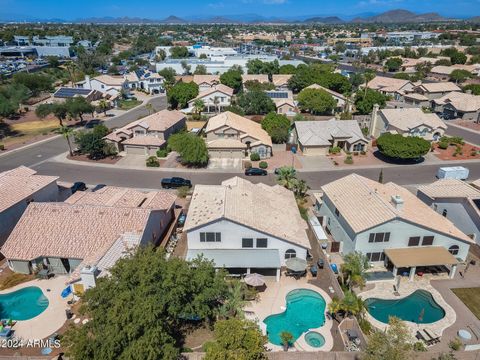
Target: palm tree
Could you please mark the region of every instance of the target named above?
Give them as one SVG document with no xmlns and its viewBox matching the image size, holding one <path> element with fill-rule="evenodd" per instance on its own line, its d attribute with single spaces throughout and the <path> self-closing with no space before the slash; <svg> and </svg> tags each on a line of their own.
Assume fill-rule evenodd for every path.
<svg viewBox="0 0 480 360">
<path fill-rule="evenodd" d="M 242 310 L 245 304 L 245 300 L 244 291 L 245 291 L 244 284 L 237 280 L 231 282 L 228 291 L 227 296 L 221 310 L 220 309 L 220 314 L 228 318 L 233 317 L 237 317 L 243 315 Z"/>
<path fill-rule="evenodd" d="M 279 169 L 277 177 L 277 183 L 281 185 L 290 190 L 293 190 L 296 180 L 296 172 L 294 168 L 288 166 L 284 166 L 280 168 Z"/>
<path fill-rule="evenodd" d="M 334 296 L 331 301 L 328 305 L 328 311 L 332 316 L 335 320 L 336 319 L 336 315 L 341 309 L 341 303 L 340 299 L 336 296 Z"/>
<path fill-rule="evenodd" d="M 218 96 L 215 96 L 213 101 L 215 108 L 215 113 L 221 112 L 220 111 L 220 110 L 219 106 L 220 100 Z"/>
<path fill-rule="evenodd" d="M 64 65 L 69 75 L 70 80 L 72 88 L 74 85 L 76 72 L 77 68 L 77 64 L 75 62 L 71 61 L 68 62 L 64 64 Z"/>
<path fill-rule="evenodd" d="M 194 101 L 194 105 L 193 103 L 195 113 L 198 114 L 199 118 L 201 115 L 201 113 L 205 107 L 205 104 L 203 100 L 202 99 L 198 99 Z"/>
<path fill-rule="evenodd" d="M 99 107 L 106 117 L 107 114 L 106 113 L 107 109 L 108 111 L 109 105 L 109 104 L 107 100 L 103 99 L 102 98 L 99 102 Z"/>
<path fill-rule="evenodd" d="M 342 272 L 347 281 L 349 288 L 356 286 L 362 288 L 365 286 L 366 270 L 368 270 L 370 266 L 369 262 L 367 257 L 360 252 L 353 252 L 344 256 L 344 263 L 342 266 Z"/>
<path fill-rule="evenodd" d="M 73 129 L 67 126 L 61 126 L 58 130 L 57 128 L 57 133 L 62 135 L 67 141 L 69 149 L 69 152 L 70 156 L 73 156 L 73 153 L 71 141 L 70 139 L 71 137 L 74 133 Z"/>
</svg>

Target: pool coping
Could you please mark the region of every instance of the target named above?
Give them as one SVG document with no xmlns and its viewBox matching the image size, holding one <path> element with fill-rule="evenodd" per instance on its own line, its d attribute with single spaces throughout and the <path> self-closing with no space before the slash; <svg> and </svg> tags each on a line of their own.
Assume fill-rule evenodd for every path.
<svg viewBox="0 0 480 360">
<path fill-rule="evenodd" d="M 434 300 L 445 312 L 445 316 L 441 319 L 435 322 L 427 324 L 419 324 L 406 320 L 402 320 L 408 327 L 412 335 L 415 336 L 417 332 L 422 329 L 432 330 L 441 336 L 444 330 L 453 325 L 456 320 L 456 312 L 443 298 L 439 292 L 431 285 L 429 280 L 424 281 L 418 280 L 411 282 L 403 278 L 399 289 L 402 296 L 394 296 L 393 289 L 394 280 L 375 283 L 375 287 L 373 289 L 357 294 L 364 300 L 371 298 L 375 298 L 383 300 L 399 300 L 407 297 L 417 290 L 424 290 L 429 292 L 432 296 Z M 379 329 L 383 330 L 387 329 L 389 325 L 374 318 L 368 311 L 365 311 L 367 319 L 374 326 Z"/>
<path fill-rule="evenodd" d="M 28 321 L 33 319 L 37 317 L 47 310 L 50 305 L 50 301 L 46 295 L 43 289 L 35 285 L 31 285 L 29 286 L 25 286 L 14 290 L 8 289 L 7 289 L 0 291 L 0 300 L 2 296 L 7 296 L 11 294 L 16 293 L 22 290 L 30 288 L 35 288 L 40 289 L 41 292 L 43 296 L 47 299 L 48 303 L 47 307 L 40 312 L 40 313 L 33 317 L 29 319 L 24 320 L 20 320 L 12 318 L 11 319 L 15 321 L 15 322 L 24 321 Z M 4 319 L 10 319 L 11 318 L 5 316 L 1 318 Z"/>
</svg>

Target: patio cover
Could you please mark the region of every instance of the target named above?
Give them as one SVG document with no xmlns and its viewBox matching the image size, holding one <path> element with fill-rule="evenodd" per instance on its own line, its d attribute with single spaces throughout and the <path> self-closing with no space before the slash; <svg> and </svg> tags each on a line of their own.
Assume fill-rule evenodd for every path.
<svg viewBox="0 0 480 360">
<path fill-rule="evenodd" d="M 458 264 L 458 260 L 445 248 L 441 246 L 431 246 L 429 247 L 411 247 L 407 248 L 385 249 L 385 253 L 395 267 L 399 268 L 404 267 L 431 266 L 442 265 L 454 265 Z"/>
<path fill-rule="evenodd" d="M 194 260 L 198 255 L 203 254 L 203 257 L 212 260 L 216 267 L 235 268 L 279 268 L 281 267 L 278 249 L 189 249 L 187 253 L 186 260 Z"/>
</svg>

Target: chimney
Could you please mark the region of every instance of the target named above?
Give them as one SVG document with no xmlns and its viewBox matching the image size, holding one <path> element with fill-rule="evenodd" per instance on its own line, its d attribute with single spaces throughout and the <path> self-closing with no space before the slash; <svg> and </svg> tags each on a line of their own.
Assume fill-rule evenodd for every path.
<svg viewBox="0 0 480 360">
<path fill-rule="evenodd" d="M 90 75 L 89 77 L 89 75 L 85 75 L 85 88 L 87 89 L 91 89 Z"/>
<path fill-rule="evenodd" d="M 373 106 L 373 110 L 371 115 L 370 128 L 370 135 L 373 136 L 374 136 L 374 132 L 377 124 L 378 116 L 378 112 L 380 108 L 381 107 L 377 104 L 376 104 Z"/>
<path fill-rule="evenodd" d="M 394 195 L 391 197 L 391 201 L 396 210 L 402 211 L 404 205 L 404 201 L 402 197 L 399 195 Z"/>
<path fill-rule="evenodd" d="M 471 95 L 472 94 L 472 90 L 469 89 L 465 91 L 466 94 L 470 94 Z"/>
</svg>

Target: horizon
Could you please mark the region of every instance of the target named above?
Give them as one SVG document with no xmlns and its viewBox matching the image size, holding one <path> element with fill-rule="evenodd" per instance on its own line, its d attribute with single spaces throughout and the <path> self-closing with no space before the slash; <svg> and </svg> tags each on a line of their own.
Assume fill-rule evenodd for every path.
<svg viewBox="0 0 480 360">
<path fill-rule="evenodd" d="M 451 1 L 443 0 L 436 1 L 428 0 L 420 2 L 413 0 L 345 0 L 331 1 L 320 4 L 310 0 L 184 0 L 181 4 L 175 3 L 158 3 L 152 0 L 144 0 L 140 6 L 125 0 L 108 0 L 101 3 L 91 0 L 86 0 L 81 3 L 74 3 L 61 0 L 44 0 L 40 2 L 33 0 L 0 0 L 0 20 L 10 18 L 20 21 L 32 19 L 59 19 L 70 21 L 87 18 L 102 18 L 106 17 L 119 18 L 124 17 L 157 20 L 165 19 L 171 15 L 187 19 L 219 17 L 254 16 L 270 19 L 287 19 L 321 16 L 337 16 L 344 20 L 348 20 L 356 16 L 369 16 L 397 9 L 408 10 L 418 14 L 435 12 L 445 17 L 455 17 L 462 18 L 480 15 L 479 9 L 480 0 L 464 0 L 455 3 L 455 13 L 451 12 Z"/>
</svg>

